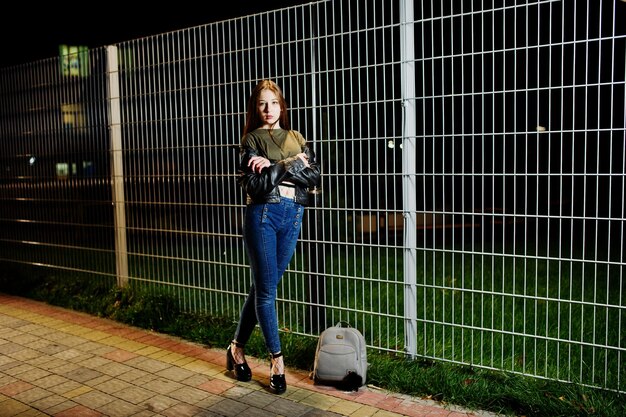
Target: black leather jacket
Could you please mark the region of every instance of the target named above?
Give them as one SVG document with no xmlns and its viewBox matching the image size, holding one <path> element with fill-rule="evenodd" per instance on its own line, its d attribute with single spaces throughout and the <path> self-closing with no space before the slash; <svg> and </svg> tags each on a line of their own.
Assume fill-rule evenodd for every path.
<svg viewBox="0 0 626 417">
<path fill-rule="evenodd" d="M 320 168 L 313 150 L 306 144 L 301 147 L 308 158 L 309 167 L 306 167 L 304 162 L 296 156 L 291 157 L 278 161 L 270 161 L 271 165 L 265 168 L 259 173 L 255 173 L 248 165 L 249 160 L 254 156 L 261 156 L 257 150 L 245 145 L 240 146 L 240 160 L 237 180 L 247 194 L 247 204 L 258 203 L 276 203 L 280 201 L 278 186 L 281 182 L 288 182 L 295 185 L 295 202 L 306 206 L 309 202 L 308 190 L 319 185 L 320 181 Z"/>
</svg>

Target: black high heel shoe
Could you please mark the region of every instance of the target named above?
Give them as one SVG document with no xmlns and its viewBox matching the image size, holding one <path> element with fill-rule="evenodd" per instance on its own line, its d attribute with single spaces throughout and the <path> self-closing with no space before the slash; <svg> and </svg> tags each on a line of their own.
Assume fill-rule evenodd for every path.
<svg viewBox="0 0 626 417">
<path fill-rule="evenodd" d="M 237 364 L 234 359 L 232 352 L 232 346 L 234 343 L 237 348 L 242 348 L 245 346 L 237 342 L 233 341 L 227 348 L 226 362 L 227 370 L 230 371 L 234 370 L 237 380 L 244 382 L 250 381 L 252 376 L 251 371 L 246 361 L 241 364 Z"/>
<path fill-rule="evenodd" d="M 273 368 L 273 360 L 283 356 L 282 352 L 274 354 L 270 354 L 271 358 L 270 363 L 270 389 L 276 394 L 281 394 L 285 392 L 287 387 L 286 381 L 285 374 L 273 374 L 272 370 Z"/>
</svg>

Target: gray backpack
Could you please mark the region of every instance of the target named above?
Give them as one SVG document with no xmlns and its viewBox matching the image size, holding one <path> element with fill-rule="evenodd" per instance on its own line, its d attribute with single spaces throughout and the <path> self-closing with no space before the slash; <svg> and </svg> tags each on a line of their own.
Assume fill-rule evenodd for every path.
<svg viewBox="0 0 626 417">
<path fill-rule="evenodd" d="M 356 391 L 365 384 L 368 366 L 367 359 L 366 342 L 360 331 L 352 327 L 348 323 L 339 321 L 336 325 L 324 330 L 320 335 L 317 346 L 312 377 L 316 384 L 331 385 L 343 390 Z"/>
</svg>

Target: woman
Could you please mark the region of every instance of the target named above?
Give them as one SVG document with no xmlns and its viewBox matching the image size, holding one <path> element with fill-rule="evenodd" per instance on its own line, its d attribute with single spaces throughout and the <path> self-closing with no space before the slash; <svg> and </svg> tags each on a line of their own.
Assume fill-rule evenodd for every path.
<svg viewBox="0 0 626 417">
<path fill-rule="evenodd" d="M 320 170 L 313 151 L 309 148 L 301 133 L 290 129 L 286 102 L 279 86 L 271 80 L 263 80 L 254 87 L 248 102 L 246 120 L 240 147 L 240 161 L 238 182 L 247 194 L 243 236 L 252 274 L 252 286 L 242 309 L 234 338 L 227 349 L 227 370 L 234 370 L 238 381 L 249 381 L 252 376 L 244 355 L 244 347 L 258 322 L 270 355 L 270 389 L 278 395 L 286 391 L 285 370 L 279 335 L 275 301 L 279 282 L 293 256 L 301 228 L 304 208 L 308 201 L 308 189 L 318 185 L 320 180 Z"/>
</svg>

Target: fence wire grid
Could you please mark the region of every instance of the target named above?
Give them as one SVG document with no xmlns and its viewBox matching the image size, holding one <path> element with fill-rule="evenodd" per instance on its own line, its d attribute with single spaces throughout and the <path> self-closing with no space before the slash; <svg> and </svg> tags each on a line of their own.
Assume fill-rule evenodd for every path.
<svg viewBox="0 0 626 417">
<path fill-rule="evenodd" d="M 322 185 L 311 193 L 298 249 L 279 287 L 278 311 L 281 330 L 316 338 L 325 326 L 344 320 L 363 332 L 371 349 L 576 383 L 626 393 L 625 270 L 625 65 L 626 5 L 623 1 L 436 1 L 340 0 L 305 4 L 94 48 L 72 48 L 65 55 L 0 70 L 0 262 L 89 275 L 95 280 L 145 286 L 174 293 L 185 311 L 237 318 L 249 287 L 250 272 L 241 238 L 245 199 L 235 179 L 247 97 L 259 79 L 272 78 L 284 89 L 292 126 L 302 132 L 317 153 L 322 167 Z"/>
</svg>

